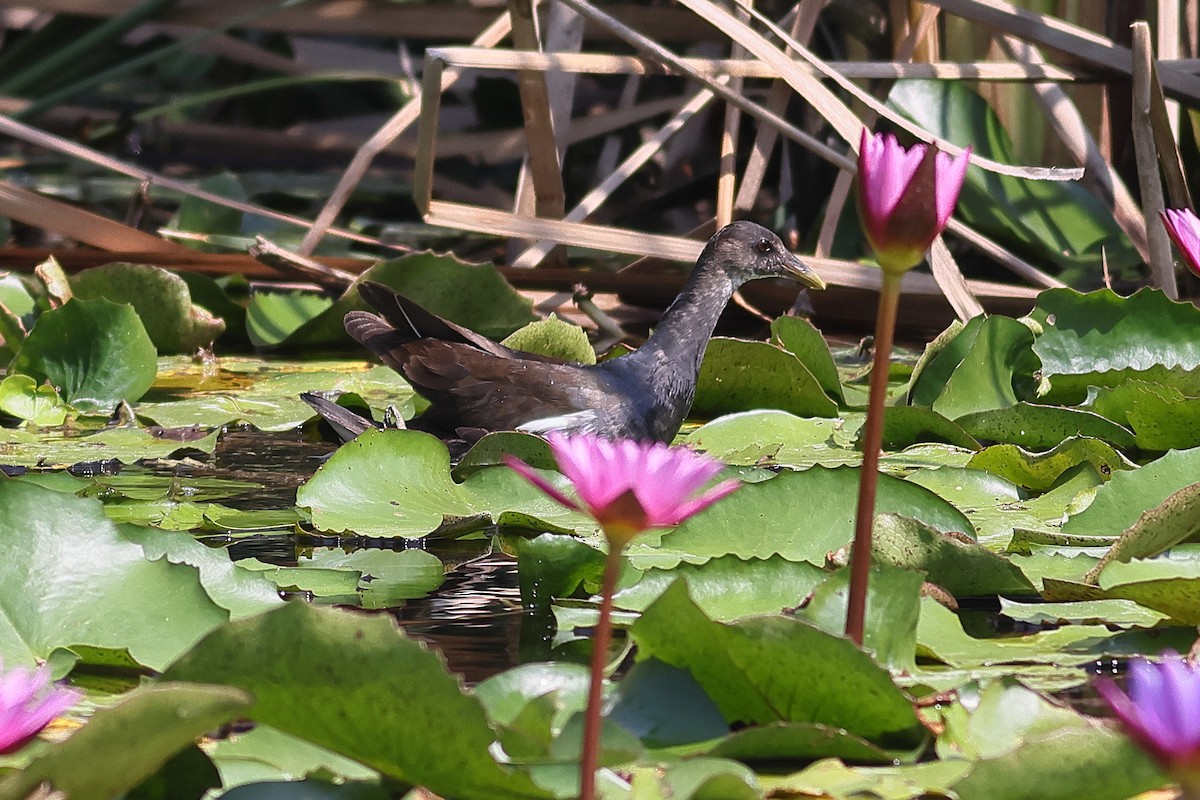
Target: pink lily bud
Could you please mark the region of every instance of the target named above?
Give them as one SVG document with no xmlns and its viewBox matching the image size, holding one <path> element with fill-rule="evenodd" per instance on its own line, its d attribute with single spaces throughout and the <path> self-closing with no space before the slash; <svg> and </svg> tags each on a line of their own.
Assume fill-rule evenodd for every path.
<svg viewBox="0 0 1200 800">
<path fill-rule="evenodd" d="M 1167 209 L 1160 212 L 1161 219 L 1170 237 L 1184 257 L 1184 261 L 1193 274 L 1200 276 L 1200 218 L 1190 209 Z"/>
<path fill-rule="evenodd" d="M 921 263 L 932 242 L 947 224 L 957 202 L 969 161 L 970 147 L 956 158 L 921 143 L 907 150 L 890 134 L 871 135 L 864 127 L 858 158 L 858 203 L 863 229 L 881 267 L 887 272 L 904 272 Z"/>
</svg>

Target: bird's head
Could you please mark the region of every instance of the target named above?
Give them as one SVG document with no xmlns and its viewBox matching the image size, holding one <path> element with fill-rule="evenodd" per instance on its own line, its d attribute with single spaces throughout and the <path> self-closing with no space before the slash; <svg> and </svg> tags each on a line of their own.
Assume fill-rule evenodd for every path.
<svg viewBox="0 0 1200 800">
<path fill-rule="evenodd" d="M 750 221 L 738 220 L 722 228 L 708 242 L 700 258 L 700 264 L 714 263 L 727 273 L 736 286 L 753 279 L 771 277 L 784 277 L 793 279 L 810 288 L 823 290 L 827 285 L 819 276 L 788 249 L 776 234 L 764 227 Z"/>
</svg>

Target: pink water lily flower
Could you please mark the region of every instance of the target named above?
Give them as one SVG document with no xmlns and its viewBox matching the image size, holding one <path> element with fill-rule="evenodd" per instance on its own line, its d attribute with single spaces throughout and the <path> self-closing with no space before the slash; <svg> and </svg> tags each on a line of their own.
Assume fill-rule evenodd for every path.
<svg viewBox="0 0 1200 800">
<path fill-rule="evenodd" d="M 80 698 L 77 691 L 55 685 L 50 679 L 48 667 L 43 666 L 35 671 L 19 668 L 0 672 L 0 754 L 7 754 L 20 748 Z"/>
<path fill-rule="evenodd" d="M 1160 664 L 1138 659 L 1129 666 L 1128 695 L 1109 680 L 1097 680 L 1096 688 L 1118 718 L 1129 737 L 1171 773 L 1185 789 L 1185 797 L 1194 797 L 1196 788 L 1200 788 L 1200 669 L 1184 660 L 1175 652 L 1167 651 Z"/>
<path fill-rule="evenodd" d="M 970 147 L 956 158 L 924 144 L 918 144 L 907 150 L 890 134 L 871 135 L 864 127 L 858 157 L 858 202 L 863 228 L 869 243 L 883 269 L 893 273 L 907 271 L 922 261 L 932 242 L 947 224 L 959 197 L 969 160 Z"/>
<path fill-rule="evenodd" d="M 720 462 L 687 449 L 658 443 L 645 443 L 628 440 L 614 441 L 588 434 L 569 436 L 551 433 L 547 439 L 560 471 L 573 484 L 577 500 L 568 497 L 549 484 L 540 474 L 519 459 L 507 456 L 506 463 L 549 496 L 565 506 L 589 514 L 601 525 L 610 540 L 622 545 L 636 534 L 649 529 L 674 526 L 737 489 L 740 484 L 734 480 L 722 482 L 703 492 L 699 492 L 724 468 Z"/>
<path fill-rule="evenodd" d="M 1161 219 L 1170 237 L 1184 257 L 1184 261 L 1193 274 L 1200 276 L 1200 218 L 1190 209 L 1166 209 L 1160 212 Z"/>
</svg>

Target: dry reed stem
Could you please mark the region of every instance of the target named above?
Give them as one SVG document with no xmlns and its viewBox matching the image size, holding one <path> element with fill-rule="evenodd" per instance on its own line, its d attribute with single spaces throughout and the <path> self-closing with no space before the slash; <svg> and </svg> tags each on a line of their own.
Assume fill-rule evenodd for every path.
<svg viewBox="0 0 1200 800">
<path fill-rule="evenodd" d="M 1150 258 L 1149 262 L 1151 282 L 1173 300 L 1179 296 L 1169 238 L 1158 218 L 1163 206 L 1162 187 L 1159 176 L 1159 164 L 1151 121 L 1152 89 L 1152 48 L 1149 27 L 1143 20 L 1131 25 L 1133 46 L 1132 129 L 1140 191 L 1148 238 Z"/>
</svg>

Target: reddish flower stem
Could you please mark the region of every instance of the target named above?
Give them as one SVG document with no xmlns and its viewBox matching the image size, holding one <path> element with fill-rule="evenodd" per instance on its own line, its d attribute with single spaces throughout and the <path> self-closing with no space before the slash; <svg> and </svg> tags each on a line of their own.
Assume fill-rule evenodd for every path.
<svg viewBox="0 0 1200 800">
<path fill-rule="evenodd" d="M 595 774 L 598 767 L 601 727 L 601 704 L 604 670 L 612 637 L 612 626 L 611 615 L 616 584 L 620 572 L 622 548 L 610 543 L 602 580 L 600 617 L 593 635 L 589 691 L 585 717 L 581 761 L 580 786 L 579 800 L 595 800 Z"/>
<path fill-rule="evenodd" d="M 850 581 L 845 634 L 860 647 L 863 643 L 866 600 L 872 549 L 872 536 L 885 404 L 889 375 L 890 356 L 900 294 L 901 274 L 883 271 L 883 284 L 880 292 L 874 343 L 874 354 L 870 383 L 869 400 L 863 438 L 863 455 L 853 545 L 850 566 Z"/>
</svg>

